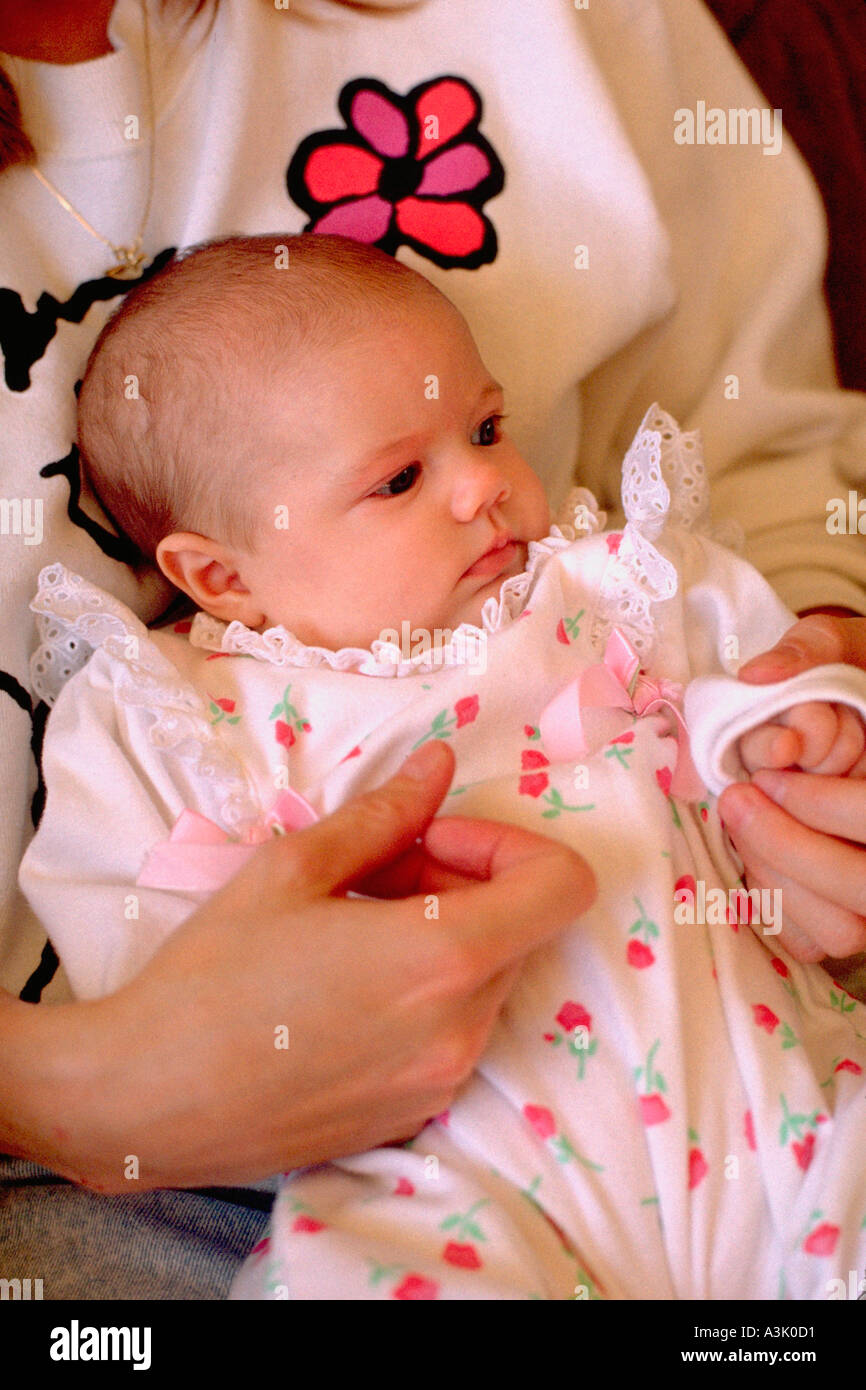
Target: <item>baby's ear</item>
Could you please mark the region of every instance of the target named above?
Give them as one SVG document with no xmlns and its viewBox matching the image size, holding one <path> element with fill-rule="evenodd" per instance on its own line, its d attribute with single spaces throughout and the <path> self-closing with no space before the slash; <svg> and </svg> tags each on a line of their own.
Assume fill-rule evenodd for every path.
<svg viewBox="0 0 866 1390">
<path fill-rule="evenodd" d="M 239 621 L 250 627 L 259 627 L 265 620 L 265 614 L 255 604 L 249 591 L 241 580 L 236 559 L 230 550 L 207 537 L 194 533 L 173 533 L 159 541 L 156 551 L 156 560 L 162 572 L 173 585 L 189 595 L 200 608 L 226 622 Z"/>
</svg>

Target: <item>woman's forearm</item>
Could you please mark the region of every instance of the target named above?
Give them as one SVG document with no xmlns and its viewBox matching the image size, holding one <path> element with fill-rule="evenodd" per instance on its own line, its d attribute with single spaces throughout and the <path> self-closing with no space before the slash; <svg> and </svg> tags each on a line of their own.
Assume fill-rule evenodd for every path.
<svg viewBox="0 0 866 1390">
<path fill-rule="evenodd" d="M 76 1133 L 88 1131 L 91 1105 L 101 1095 L 101 1070 L 106 1051 L 99 1009 L 87 1004 L 44 1006 L 26 1004 L 0 990 L 0 1052 L 4 1060 L 0 1073 L 0 1147 L 4 1151 L 37 1162 L 78 1181 L 88 1181 L 89 1173 L 80 1170 L 84 1152 L 76 1141 Z M 74 1128 L 62 1121 L 70 1113 L 76 1116 Z"/>
</svg>

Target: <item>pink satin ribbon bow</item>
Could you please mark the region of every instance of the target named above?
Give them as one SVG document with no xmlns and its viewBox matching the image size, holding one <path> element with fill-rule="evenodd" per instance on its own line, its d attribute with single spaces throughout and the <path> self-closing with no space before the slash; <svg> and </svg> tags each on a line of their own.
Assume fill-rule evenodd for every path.
<svg viewBox="0 0 866 1390">
<path fill-rule="evenodd" d="M 688 801 L 699 800 L 706 791 L 692 760 L 687 726 L 679 706 L 682 696 L 682 686 L 663 679 L 653 681 L 641 671 L 638 655 L 622 632 L 615 628 L 608 641 L 602 662 L 585 670 L 550 701 L 540 716 L 539 728 L 546 752 L 553 762 L 584 756 L 590 749 L 582 722 L 582 711 L 589 709 L 623 709 L 639 717 L 662 711 L 671 718 L 671 730 L 677 738 L 677 757 L 670 784 L 670 794 Z"/>
<path fill-rule="evenodd" d="M 187 808 L 179 816 L 168 839 L 151 850 L 135 883 L 140 886 L 179 891 L 211 892 L 221 887 L 240 870 L 260 845 L 272 839 L 273 835 L 304 828 L 317 822 L 318 816 L 308 802 L 295 791 L 283 790 L 262 822 L 249 828 L 240 840 L 234 840 L 214 822 Z"/>
</svg>

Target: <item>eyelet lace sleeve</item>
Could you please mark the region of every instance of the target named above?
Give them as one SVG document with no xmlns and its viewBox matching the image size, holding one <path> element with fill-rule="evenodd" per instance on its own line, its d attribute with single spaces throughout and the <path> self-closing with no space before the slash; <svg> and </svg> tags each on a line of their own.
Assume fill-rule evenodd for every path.
<svg viewBox="0 0 866 1390">
<path fill-rule="evenodd" d="M 183 758 L 198 776 L 217 785 L 225 828 L 235 829 L 258 819 L 261 811 L 254 788 L 239 759 L 227 748 L 218 730 L 208 719 L 206 702 L 155 645 L 143 623 L 120 601 L 58 563 L 41 570 L 37 594 L 30 606 L 36 615 L 40 642 L 31 660 L 31 680 L 34 690 L 51 707 L 68 680 L 83 668 L 98 647 L 121 664 L 116 696 L 125 704 L 147 710 L 154 718 L 148 729 L 148 739 L 155 749 Z"/>
<path fill-rule="evenodd" d="M 709 494 L 698 431 L 682 432 L 673 418 L 655 403 L 649 408 L 624 459 L 622 475 L 622 500 L 627 522 L 618 547 L 604 576 L 592 636 L 593 646 L 602 651 L 614 626 L 625 630 L 639 654 L 646 658 L 652 649 L 655 624 L 652 615 L 652 605 L 673 598 L 677 591 L 677 570 L 654 545 L 669 524 L 688 530 L 709 530 Z"/>
</svg>

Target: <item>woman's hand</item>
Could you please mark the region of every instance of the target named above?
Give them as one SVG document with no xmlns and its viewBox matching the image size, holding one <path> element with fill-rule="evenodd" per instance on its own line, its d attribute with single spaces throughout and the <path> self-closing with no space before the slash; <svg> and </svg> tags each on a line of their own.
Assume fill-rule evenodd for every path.
<svg viewBox="0 0 866 1390">
<path fill-rule="evenodd" d="M 745 864 L 748 882 L 755 886 L 782 889 L 783 929 L 779 938 L 796 959 L 814 962 L 827 956 L 843 958 L 866 950 L 866 782 L 859 776 L 852 777 L 800 771 L 759 770 L 750 782 L 727 787 L 719 800 L 719 810 L 736 849 Z M 761 684 L 784 680 L 816 665 L 843 662 L 866 669 L 866 619 L 813 614 L 795 623 L 775 648 L 747 663 L 737 674 L 749 683 Z"/>
<path fill-rule="evenodd" d="M 450 1103 L 477 1060 L 524 957 L 591 905 L 595 892 L 592 874 L 576 853 L 553 841 L 492 821 L 432 819 L 451 781 L 453 754 L 436 742 L 418 751 L 384 787 L 355 799 L 322 823 L 267 844 L 233 881 L 189 918 L 130 985 L 100 1001 L 44 1008 L 3 1001 L 0 1030 L 15 1059 L 0 1092 L 0 1128 L 8 1147 L 100 1191 L 129 1192 L 145 1188 L 239 1183 L 412 1135 Z M 390 901 L 346 899 L 348 888 Z"/>
</svg>

